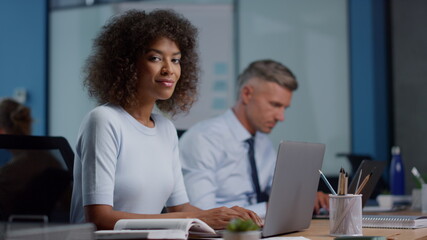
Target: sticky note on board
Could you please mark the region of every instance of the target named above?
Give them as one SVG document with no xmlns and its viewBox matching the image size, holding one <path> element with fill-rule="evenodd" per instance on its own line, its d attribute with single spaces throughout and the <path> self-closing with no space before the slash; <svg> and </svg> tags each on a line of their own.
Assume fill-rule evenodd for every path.
<svg viewBox="0 0 427 240">
<path fill-rule="evenodd" d="M 217 110 L 223 110 L 227 108 L 227 103 L 226 99 L 222 98 L 214 98 L 212 102 L 212 109 Z"/>
<path fill-rule="evenodd" d="M 213 82 L 213 91 L 220 92 L 222 92 L 227 91 L 228 87 L 227 81 L 225 80 L 217 80 Z"/>
<path fill-rule="evenodd" d="M 229 70 L 228 69 L 228 64 L 227 64 L 223 62 L 216 62 L 214 65 L 214 74 L 217 75 L 227 75 Z"/>
</svg>

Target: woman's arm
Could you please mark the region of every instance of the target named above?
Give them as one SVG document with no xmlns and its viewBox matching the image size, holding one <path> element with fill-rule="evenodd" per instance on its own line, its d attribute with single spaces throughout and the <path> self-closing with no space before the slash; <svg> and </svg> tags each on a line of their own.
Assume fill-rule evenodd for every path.
<svg viewBox="0 0 427 240">
<path fill-rule="evenodd" d="M 121 219 L 130 219 L 163 218 L 189 218 L 188 213 L 182 212 L 178 212 L 163 214 L 138 214 L 114 210 L 111 205 L 88 205 L 84 207 L 85 211 L 85 217 L 87 222 L 91 222 L 95 224 L 98 230 L 104 230 L 113 229 L 116 222 Z"/>
<path fill-rule="evenodd" d="M 168 213 L 164 214 L 137 214 L 113 210 L 112 206 L 108 205 L 91 205 L 85 206 L 85 215 L 86 221 L 94 223 L 98 230 L 113 229 L 116 222 L 120 219 L 133 219 L 156 218 L 197 218 L 202 220 L 215 229 L 224 229 L 230 220 L 235 218 L 250 219 L 254 220 L 257 224 L 261 226 L 261 220 L 254 212 L 236 206 L 231 208 L 221 207 L 208 210 L 201 210 L 187 203 L 172 207 L 168 207 Z"/>
</svg>

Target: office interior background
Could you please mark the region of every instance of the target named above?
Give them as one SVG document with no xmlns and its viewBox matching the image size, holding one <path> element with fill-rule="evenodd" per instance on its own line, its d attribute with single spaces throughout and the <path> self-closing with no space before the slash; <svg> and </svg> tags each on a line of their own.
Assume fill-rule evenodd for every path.
<svg viewBox="0 0 427 240">
<path fill-rule="evenodd" d="M 185 129 L 196 122 L 223 112 L 232 105 L 235 98 L 235 78 L 251 61 L 268 58 L 280 61 L 292 69 L 301 85 L 294 95 L 291 108 L 286 111 L 285 122 L 278 124 L 270 136 L 276 146 L 282 140 L 322 142 L 326 144 L 327 148 L 322 170 L 329 175 L 337 175 L 341 167 L 351 170 L 349 161 L 339 153 L 371 156 L 375 160 L 390 162 L 390 146 L 400 145 L 405 164 L 407 192 L 415 185 L 410 173 L 410 168 L 415 165 L 421 173 L 427 174 L 425 159 L 427 155 L 426 99 L 427 81 L 427 33 L 424 29 L 427 18 L 427 1 L 418 0 L 184 0 L 133 1 L 61 0 L 1 0 L 0 5 L 0 97 L 15 97 L 31 108 L 34 119 L 33 135 L 64 136 L 74 148 L 80 122 L 86 113 L 96 105 L 88 96 L 82 84 L 82 68 L 92 46 L 92 40 L 110 17 L 131 8 L 150 10 L 156 8 L 171 8 L 186 15 L 200 30 L 199 45 L 202 69 L 199 101 L 187 116 L 178 116 L 174 121 L 178 129 Z"/>
</svg>

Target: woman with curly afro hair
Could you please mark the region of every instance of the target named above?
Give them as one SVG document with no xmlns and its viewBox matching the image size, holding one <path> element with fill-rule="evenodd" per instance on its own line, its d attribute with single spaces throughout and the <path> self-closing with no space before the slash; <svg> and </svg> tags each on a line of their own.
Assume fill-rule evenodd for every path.
<svg viewBox="0 0 427 240">
<path fill-rule="evenodd" d="M 197 30 L 187 19 L 171 10 L 157 10 L 150 12 L 131 10 L 110 20 L 95 40 L 92 55 L 88 58 L 85 68 L 85 84 L 90 94 L 100 105 L 86 115 L 79 130 L 74 167 L 74 181 L 71 211 L 71 222 L 92 222 L 100 229 L 112 229 L 117 220 L 128 218 L 199 218 L 215 228 L 224 228 L 228 221 L 234 218 L 252 219 L 261 222 L 256 214 L 248 210 L 238 207 L 201 210 L 189 204 L 180 166 L 177 132 L 172 122 L 161 114 L 152 113 L 155 106 L 164 113 L 172 116 L 180 112 L 187 112 L 195 100 L 198 79 Z M 165 207 L 166 213 L 160 214 Z"/>
</svg>

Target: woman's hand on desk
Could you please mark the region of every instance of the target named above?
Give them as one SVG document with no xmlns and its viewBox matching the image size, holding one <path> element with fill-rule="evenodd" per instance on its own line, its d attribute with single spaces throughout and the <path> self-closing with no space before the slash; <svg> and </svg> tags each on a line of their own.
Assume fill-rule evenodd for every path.
<svg viewBox="0 0 427 240">
<path fill-rule="evenodd" d="M 252 219 L 257 225 L 262 226 L 262 221 L 257 214 L 247 209 L 236 206 L 232 207 L 233 208 L 222 207 L 199 211 L 200 212 L 195 212 L 196 216 L 195 217 L 200 219 L 205 222 L 213 228 L 216 229 L 224 229 L 230 220 L 237 218 L 246 219 Z"/>
<path fill-rule="evenodd" d="M 241 212 L 247 216 L 247 218 L 242 218 L 245 219 L 251 219 L 260 227 L 264 226 L 263 225 L 263 220 L 254 212 L 245 208 L 239 207 L 240 206 L 235 206 L 230 209 L 232 209 L 236 211 Z"/>
</svg>

